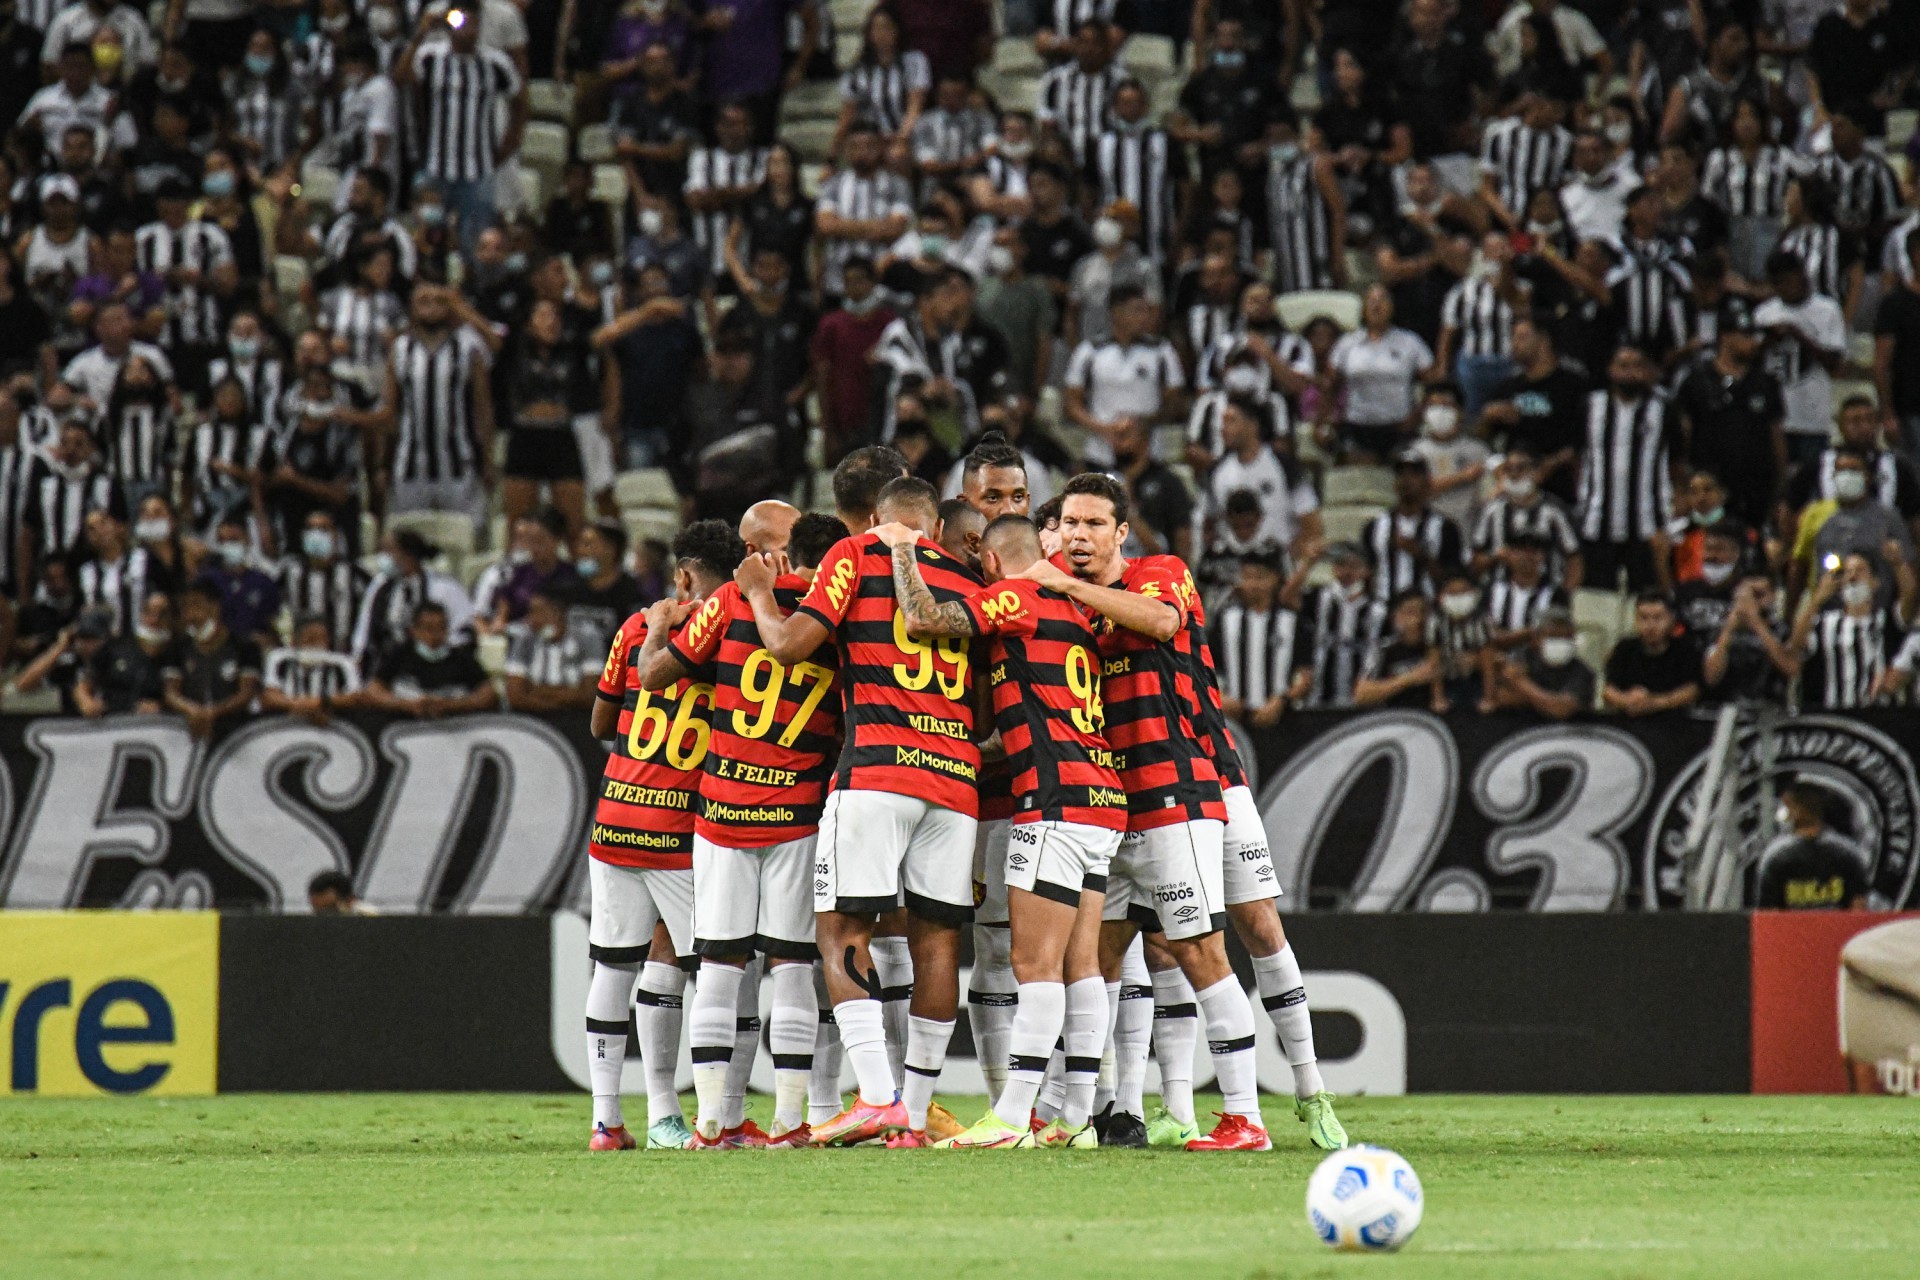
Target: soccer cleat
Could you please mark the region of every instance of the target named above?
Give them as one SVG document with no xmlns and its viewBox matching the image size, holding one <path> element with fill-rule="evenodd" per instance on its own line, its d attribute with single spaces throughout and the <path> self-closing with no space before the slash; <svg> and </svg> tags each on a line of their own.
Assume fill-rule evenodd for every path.
<svg viewBox="0 0 1920 1280">
<path fill-rule="evenodd" d="M 757 1149 L 766 1147 L 769 1142 L 768 1135 L 753 1121 L 749 1119 L 737 1126 L 724 1130 L 720 1135 L 720 1142 L 729 1149 Z"/>
<path fill-rule="evenodd" d="M 1092 1116 L 1090 1120 L 1103 1143 L 1107 1141 L 1107 1133 L 1114 1111 L 1114 1104 L 1110 1101 L 1106 1106 Z M 1037 1132 L 1041 1127 L 1036 1114 L 1034 1126 Z"/>
<path fill-rule="evenodd" d="M 715 1152 L 733 1149 L 725 1139 L 723 1133 L 710 1136 L 701 1131 L 701 1126 L 696 1125 L 686 1142 L 684 1150 L 701 1152 Z"/>
<path fill-rule="evenodd" d="M 888 1104 L 877 1106 L 856 1098 L 854 1105 L 833 1118 L 813 1129 L 813 1143 L 817 1146 L 850 1146 L 885 1137 L 910 1129 L 905 1108 L 897 1098 Z"/>
<path fill-rule="evenodd" d="M 1185 1150 L 1196 1152 L 1237 1151 L 1252 1152 L 1271 1151 L 1272 1143 L 1266 1130 L 1242 1115 L 1217 1113 L 1220 1121 L 1211 1133 L 1187 1142 Z"/>
<path fill-rule="evenodd" d="M 1035 1145 L 1048 1149 L 1071 1148 L 1098 1148 L 1101 1144 L 1099 1135 L 1090 1121 L 1077 1129 L 1070 1129 L 1057 1117 L 1035 1136 Z"/>
<path fill-rule="evenodd" d="M 926 1133 L 934 1143 L 956 1136 L 965 1131 L 966 1126 L 962 1125 L 948 1109 L 936 1102 L 929 1105 Z"/>
<path fill-rule="evenodd" d="M 651 1124 L 648 1130 L 646 1147 L 650 1150 L 686 1150 L 694 1136 L 681 1114 L 673 1114 Z"/>
<path fill-rule="evenodd" d="M 1295 1100 L 1295 1113 L 1299 1121 L 1308 1125 L 1311 1144 L 1324 1151 L 1337 1151 L 1349 1146 L 1349 1138 L 1333 1107 L 1333 1095 L 1323 1090 L 1308 1098 Z"/>
<path fill-rule="evenodd" d="M 1152 1147 L 1182 1147 L 1201 1136 L 1196 1123 L 1180 1121 L 1165 1108 L 1160 1108 L 1147 1122 L 1148 1145 Z"/>
<path fill-rule="evenodd" d="M 1104 1134 L 1095 1131 L 1101 1145 L 1111 1147 L 1134 1148 L 1146 1148 L 1149 1144 L 1148 1135 L 1143 1119 L 1128 1112 L 1116 1111 L 1110 1116 Z"/>
<path fill-rule="evenodd" d="M 1036 1135 L 1046 1128 L 1048 1122 L 1042 1120 L 1037 1114 L 1037 1110 L 1032 1110 L 1030 1114 L 1028 1127 L 1030 1132 Z"/>
<path fill-rule="evenodd" d="M 886 1139 L 885 1146 L 889 1149 L 917 1149 L 930 1148 L 933 1144 L 929 1138 L 926 1130 L 905 1129 L 891 1135 Z"/>
<path fill-rule="evenodd" d="M 589 1145 L 590 1152 L 634 1150 L 638 1145 L 637 1139 L 628 1131 L 624 1124 L 615 1126 L 610 1129 L 603 1123 L 596 1123 Z"/>
<path fill-rule="evenodd" d="M 766 1142 L 767 1149 L 790 1149 L 803 1148 L 812 1145 L 812 1131 L 809 1125 L 804 1122 L 792 1129 L 782 1129 L 777 1126 L 775 1131 Z"/>
<path fill-rule="evenodd" d="M 1033 1148 L 1036 1144 L 1036 1130 L 1025 1130 L 1005 1124 L 990 1109 L 980 1120 L 960 1133 L 932 1144 L 942 1149 L 953 1150 Z"/>
</svg>

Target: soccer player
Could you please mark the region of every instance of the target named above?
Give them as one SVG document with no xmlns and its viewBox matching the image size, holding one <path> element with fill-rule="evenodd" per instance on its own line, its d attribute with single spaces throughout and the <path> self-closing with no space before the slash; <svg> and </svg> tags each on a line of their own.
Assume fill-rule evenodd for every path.
<svg viewBox="0 0 1920 1280">
<path fill-rule="evenodd" d="M 837 744 L 840 703 L 834 650 L 828 644 L 790 667 L 769 656 L 737 585 L 729 581 L 707 599 L 688 624 L 641 674 L 644 687 L 658 691 L 711 666 L 715 673 L 712 724 L 693 838 L 694 949 L 703 959 L 689 1017 L 697 1111 L 692 1150 L 710 1150 L 762 1145 L 785 1148 L 810 1146 L 811 1132 L 803 1116 L 819 1018 L 811 963 L 817 958 L 811 886 L 817 827 Z M 757 1039 L 758 1019 L 735 1016 L 746 1009 L 743 981 L 755 951 L 765 956 L 773 999 L 769 1037 L 775 1076 L 775 1118 L 771 1139 L 755 1140 L 757 1127 L 743 1117 L 744 1096 L 729 1089 L 736 1038 L 744 1032 Z M 785 552 L 792 568 L 775 579 L 772 590 L 783 614 L 791 614 L 812 582 L 816 566 L 845 531 L 837 520 L 823 515 L 801 516 L 789 506 L 743 521 L 753 545 Z"/>
<path fill-rule="evenodd" d="M 1168 556 L 1129 561 L 1120 552 L 1128 534 L 1129 502 L 1125 488 L 1109 477 L 1092 473 L 1076 476 L 1064 487 L 1060 529 L 1067 569 L 1043 559 L 1022 574 L 1102 615 L 1103 692 L 1108 735 L 1131 806 L 1128 831 L 1112 863 L 1101 943 L 1102 967 L 1108 978 L 1110 1011 L 1118 1004 L 1122 957 L 1136 932 L 1156 934 L 1195 989 L 1226 1108 L 1214 1132 L 1186 1144 L 1191 1151 L 1268 1150 L 1272 1146 L 1258 1110 L 1252 1007 L 1228 963 L 1222 932 L 1227 918 L 1222 871 L 1225 810 L 1217 772 L 1191 716 L 1183 681 L 1191 691 L 1187 619 L 1195 599 L 1186 565 Z M 1145 1146 L 1144 1118 L 1116 1110 L 1106 1128 L 1109 1145 Z"/>
<path fill-rule="evenodd" d="M 820 825 L 814 882 L 817 939 L 843 1045 L 859 1082 L 859 1096 L 851 1107 L 813 1131 L 819 1145 L 849 1144 L 886 1136 L 890 1146 L 923 1146 L 932 1091 L 945 1059 L 956 1013 L 959 928 L 972 917 L 971 856 L 975 838 L 980 754 L 975 744 L 970 652 L 966 640 L 921 641 L 909 636 L 895 598 L 890 549 L 870 533 L 838 542 L 823 561 L 807 595 L 790 618 L 782 615 L 773 592 L 774 571 L 761 560 L 744 561 L 736 575 L 770 655 L 784 664 L 799 662 L 829 640 L 837 642 L 844 695 L 844 745 Z M 904 897 L 914 978 L 902 1097 L 887 1059 L 880 1003 L 882 982 L 870 954 L 875 915 L 892 910 Z M 980 581 L 938 547 L 937 495 L 925 481 L 906 476 L 884 486 L 876 503 L 880 521 L 906 523 L 924 535 L 916 549 L 937 602 L 965 600 Z"/>
<path fill-rule="evenodd" d="M 982 541 L 983 570 L 991 585 L 964 602 L 936 605 L 917 564 L 913 530 L 883 525 L 875 533 L 893 548 L 894 586 L 911 635 L 921 638 L 992 638 L 988 675 L 1000 742 L 1007 756 L 1015 808 L 1003 872 L 1011 923 L 1012 963 L 1018 986 L 1005 1082 L 985 1117 L 942 1145 L 957 1149 L 1099 1145 L 1089 1118 L 1109 1022 L 1105 986 L 1099 963 L 1099 935 L 1108 865 L 1127 824 L 1127 802 L 1102 732 L 1098 642 L 1085 614 L 1066 596 L 1012 576 L 1042 559 L 1037 530 L 1024 515 L 1005 515 L 991 523 Z M 1061 1114 L 1036 1136 L 1029 1120 L 1056 1039 L 1064 1045 L 1066 1094 Z"/>
<path fill-rule="evenodd" d="M 657 693 L 641 687 L 640 674 L 685 621 L 691 607 L 717 591 L 739 565 L 745 550 L 737 535 L 720 521 L 699 521 L 682 530 L 671 547 L 676 559 L 674 596 L 629 617 L 614 638 L 590 718 L 595 739 L 613 739 L 591 833 L 589 953 L 595 965 L 586 1003 L 586 1027 L 594 1117 L 591 1151 L 634 1149 L 638 1141 L 625 1129 L 619 1089 L 626 1048 L 628 994 L 634 992 L 634 969 L 645 964 L 634 1001 L 648 1083 L 648 1148 L 683 1148 L 690 1138 L 674 1085 L 686 975 L 681 965 L 693 965 L 691 850 L 694 794 L 708 745 L 707 715 L 713 695 L 712 672 L 702 667 Z"/>
</svg>

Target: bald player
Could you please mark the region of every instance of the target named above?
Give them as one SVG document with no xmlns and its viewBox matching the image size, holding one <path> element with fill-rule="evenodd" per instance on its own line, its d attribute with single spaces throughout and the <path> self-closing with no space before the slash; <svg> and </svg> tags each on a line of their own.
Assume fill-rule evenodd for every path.
<svg viewBox="0 0 1920 1280">
<path fill-rule="evenodd" d="M 739 526 L 739 533 L 750 554 L 772 554 L 787 551 L 793 527 L 803 514 L 795 507 L 776 498 L 755 503 L 744 513 Z"/>
</svg>

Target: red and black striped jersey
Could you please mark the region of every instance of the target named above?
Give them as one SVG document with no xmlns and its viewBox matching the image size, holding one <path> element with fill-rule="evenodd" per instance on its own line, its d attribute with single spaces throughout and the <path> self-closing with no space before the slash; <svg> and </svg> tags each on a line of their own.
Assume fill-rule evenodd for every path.
<svg viewBox="0 0 1920 1280">
<path fill-rule="evenodd" d="M 1070 599 L 1025 579 L 1005 579 L 970 598 L 964 605 L 978 635 L 992 637 L 989 679 L 997 724 L 1012 773 L 1015 824 L 1040 821 L 1069 822 L 1121 831 L 1126 830 L 1128 801 L 1103 732 L 1099 643 L 1087 618 Z"/>
<path fill-rule="evenodd" d="M 631 615 L 616 634 L 598 688 L 599 697 L 622 702 L 615 745 L 607 760 L 590 839 L 590 856 L 612 864 L 653 869 L 690 869 L 696 786 L 709 748 L 709 714 L 714 694 L 711 667 L 701 667 L 659 693 L 641 688 L 637 659 L 648 633 L 643 612 Z"/>
<path fill-rule="evenodd" d="M 840 706 L 835 652 L 825 644 L 806 660 L 786 667 L 764 649 L 751 606 L 731 581 L 710 597 L 669 646 L 687 670 L 713 669 L 712 733 L 700 787 L 695 832 L 706 840 L 728 848 L 760 848 L 801 838 L 817 830 L 838 738 Z M 783 615 L 791 614 L 808 588 L 805 578 L 787 574 L 774 583 L 774 596 Z"/>
<path fill-rule="evenodd" d="M 1106 736 L 1129 800 L 1129 830 L 1146 830 L 1201 819 L 1226 819 L 1220 779 L 1194 722 L 1187 619 L 1197 598 L 1187 566 L 1174 556 L 1154 556 L 1128 562 L 1119 580 L 1105 585 L 1156 599 L 1180 611 L 1180 629 L 1164 643 L 1096 616 L 1094 626 L 1100 645 Z"/>
<path fill-rule="evenodd" d="M 1192 698 L 1198 718 L 1198 723 L 1224 789 L 1249 785 L 1228 719 L 1224 713 L 1214 660 L 1207 640 L 1203 601 L 1195 591 L 1185 625 L 1191 650 L 1198 658 L 1192 664 L 1194 689 Z"/>
<path fill-rule="evenodd" d="M 871 533 L 843 539 L 826 554 L 798 611 L 817 619 L 837 641 L 843 693 L 843 746 L 835 773 L 835 789 L 872 790 L 918 797 L 968 816 L 977 816 L 980 758 L 975 742 L 968 639 L 956 637 L 922 641 L 909 637 L 894 594 L 891 548 Z M 937 602 L 963 601 L 982 585 L 977 575 L 923 537 L 916 548 L 923 577 Z"/>
</svg>

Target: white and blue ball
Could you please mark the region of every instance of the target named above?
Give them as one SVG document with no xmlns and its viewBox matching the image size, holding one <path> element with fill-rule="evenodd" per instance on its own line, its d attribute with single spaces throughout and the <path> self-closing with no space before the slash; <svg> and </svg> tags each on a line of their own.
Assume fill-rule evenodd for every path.
<svg viewBox="0 0 1920 1280">
<path fill-rule="evenodd" d="M 1310 1179 L 1305 1199 L 1309 1225 L 1325 1244 L 1339 1251 L 1368 1252 L 1396 1250 L 1412 1237 L 1422 1218 L 1424 1198 L 1420 1180 L 1408 1162 L 1394 1151 L 1375 1146 L 1359 1145 L 1335 1152 L 1324 1159 Z"/>
</svg>

